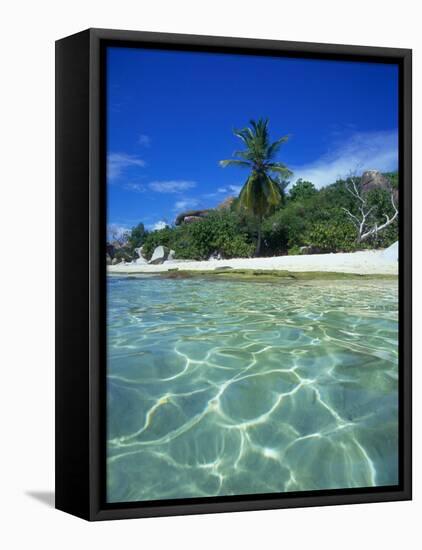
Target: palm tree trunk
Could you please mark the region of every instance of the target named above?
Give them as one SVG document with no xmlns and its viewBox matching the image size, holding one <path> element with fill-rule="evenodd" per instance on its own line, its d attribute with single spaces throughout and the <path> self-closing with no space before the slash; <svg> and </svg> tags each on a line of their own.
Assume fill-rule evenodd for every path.
<svg viewBox="0 0 422 550">
<path fill-rule="evenodd" d="M 258 222 L 258 227 L 257 242 L 255 252 L 255 256 L 259 256 L 261 248 L 262 236 L 262 217 L 259 217 Z"/>
</svg>

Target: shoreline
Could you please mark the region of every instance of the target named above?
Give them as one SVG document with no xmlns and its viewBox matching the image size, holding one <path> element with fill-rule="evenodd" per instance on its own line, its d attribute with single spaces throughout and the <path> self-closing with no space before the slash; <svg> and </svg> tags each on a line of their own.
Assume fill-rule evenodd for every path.
<svg viewBox="0 0 422 550">
<path fill-rule="evenodd" d="M 284 283 L 306 282 L 331 283 L 345 281 L 358 280 L 363 283 L 365 281 L 398 281 L 397 275 L 385 274 L 364 274 L 331 272 L 309 271 L 303 272 L 264 270 L 238 270 L 240 269 L 226 270 L 203 271 L 197 270 L 179 270 L 175 269 L 173 270 L 151 273 L 108 273 L 109 277 L 120 277 L 149 279 L 154 278 L 174 280 L 195 279 L 199 279 L 206 280 L 210 282 L 222 281 L 245 282 L 286 284 Z"/>
<path fill-rule="evenodd" d="M 107 273 L 124 275 L 139 274 L 161 274 L 176 278 L 199 275 L 223 275 L 231 277 L 236 275 L 257 278 L 265 275 L 275 278 L 302 278 L 306 274 L 313 275 L 313 278 L 323 278 L 327 275 L 331 278 L 342 278 L 346 275 L 359 276 L 389 276 L 393 277 L 398 275 L 398 261 L 394 259 L 384 250 L 367 250 L 350 253 L 341 253 L 255 258 L 238 258 L 226 260 L 193 261 L 187 260 L 173 260 L 159 265 L 124 263 L 111 266 L 107 266 Z"/>
</svg>

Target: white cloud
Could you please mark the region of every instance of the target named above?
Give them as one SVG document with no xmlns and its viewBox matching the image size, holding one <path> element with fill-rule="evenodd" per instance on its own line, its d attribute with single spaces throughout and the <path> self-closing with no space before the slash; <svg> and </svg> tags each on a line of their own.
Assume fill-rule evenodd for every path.
<svg viewBox="0 0 422 550">
<path fill-rule="evenodd" d="M 232 193 L 239 194 L 242 188 L 242 185 L 228 185 L 229 189 Z"/>
<path fill-rule="evenodd" d="M 138 140 L 138 142 L 141 146 L 148 147 L 150 146 L 151 140 L 149 136 L 145 134 L 140 134 Z"/>
<path fill-rule="evenodd" d="M 149 227 L 153 230 L 159 230 L 164 228 L 167 227 L 168 224 L 164 221 L 159 221 L 154 224 L 153 224 Z"/>
<path fill-rule="evenodd" d="M 164 181 L 154 181 L 149 184 L 149 188 L 153 191 L 160 193 L 179 193 L 187 190 L 192 188 L 196 186 L 196 182 L 192 181 L 184 180 L 166 180 Z"/>
<path fill-rule="evenodd" d="M 141 167 L 145 167 L 145 162 L 137 156 L 124 153 L 109 153 L 107 160 L 107 177 L 109 181 L 115 180 L 119 178 L 124 172 L 128 167 L 136 166 Z"/>
<path fill-rule="evenodd" d="M 221 187 L 217 189 L 217 192 L 206 195 L 208 197 L 214 197 L 219 195 L 217 194 L 234 194 L 238 195 L 239 194 L 241 189 L 242 189 L 242 185 L 229 185 L 225 187 Z"/>
<path fill-rule="evenodd" d="M 197 207 L 199 203 L 198 199 L 194 198 L 185 198 L 176 202 L 174 206 L 174 210 L 177 211 L 183 211 L 186 209 Z"/>
<path fill-rule="evenodd" d="M 127 183 L 123 186 L 125 190 L 132 191 L 138 193 L 142 193 L 146 191 L 146 186 L 140 183 Z"/>
<path fill-rule="evenodd" d="M 236 193 L 238 194 L 242 188 L 242 186 L 240 185 L 229 185 L 226 187 L 222 187 L 217 189 L 217 192 L 220 193 L 227 193 L 231 192 Z"/>
<path fill-rule="evenodd" d="M 313 182 L 317 188 L 333 183 L 338 179 L 345 177 L 351 173 L 355 172 L 360 175 L 364 170 L 375 169 L 382 171 L 396 170 L 398 163 L 398 131 L 381 131 L 377 132 L 355 133 L 340 145 L 313 162 L 302 166 L 291 167 L 295 179 L 301 178 Z"/>
</svg>

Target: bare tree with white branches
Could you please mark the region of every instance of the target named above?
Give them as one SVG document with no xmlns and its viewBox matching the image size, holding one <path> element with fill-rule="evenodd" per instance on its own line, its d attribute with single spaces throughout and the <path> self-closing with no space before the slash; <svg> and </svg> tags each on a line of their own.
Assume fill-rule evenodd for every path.
<svg viewBox="0 0 422 550">
<path fill-rule="evenodd" d="M 394 211 L 394 215 L 391 217 L 385 213 L 386 222 L 380 225 L 376 221 L 374 224 L 371 220 L 370 215 L 375 208 L 375 206 L 369 207 L 366 197 L 358 185 L 358 178 L 355 176 L 350 176 L 346 181 L 345 185 L 346 189 L 354 198 L 357 202 L 359 214 L 355 215 L 347 209 L 343 207 L 343 209 L 357 229 L 357 242 L 362 242 L 371 237 L 376 237 L 378 233 L 386 228 L 394 222 L 398 215 L 398 210 L 395 203 L 393 191 L 391 189 L 391 201 Z"/>
</svg>

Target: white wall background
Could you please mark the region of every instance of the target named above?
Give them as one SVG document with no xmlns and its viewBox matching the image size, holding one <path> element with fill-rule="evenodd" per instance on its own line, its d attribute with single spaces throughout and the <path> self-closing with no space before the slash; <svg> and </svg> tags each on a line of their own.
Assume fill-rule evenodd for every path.
<svg viewBox="0 0 422 550">
<path fill-rule="evenodd" d="M 418 309 L 421 294 L 417 272 L 415 278 L 415 353 L 414 370 L 415 406 L 415 501 L 411 502 L 138 520 L 90 524 L 54 510 L 41 501 L 50 500 L 54 484 L 53 413 L 54 409 L 53 380 L 54 319 L 53 315 L 54 255 L 54 40 L 89 27 L 97 27 L 401 47 L 414 48 L 414 186 L 415 204 L 421 204 L 421 161 L 421 68 L 422 46 L 418 3 L 413 0 L 355 0 L 348 2 L 336 0 L 259 0 L 154 0 L 146 1 L 74 0 L 70 1 L 16 0 L 2 3 L 0 42 L 0 149 L 1 153 L 0 198 L 0 320 L 1 324 L 0 439 L 0 545 L 5 549 L 24 548 L 123 548 L 127 547 L 193 549 L 224 548 L 298 548 L 351 549 L 417 547 L 421 537 L 421 398 L 420 354 L 418 344 L 421 325 Z M 420 217 L 415 216 L 415 270 L 419 268 L 418 244 L 422 236 Z"/>
</svg>

